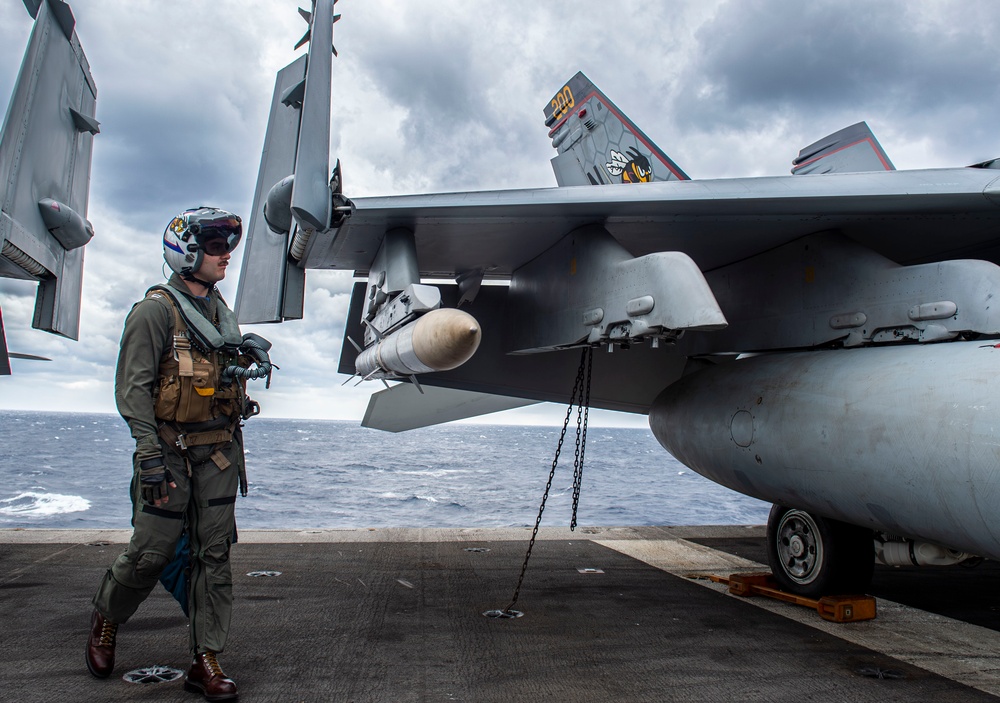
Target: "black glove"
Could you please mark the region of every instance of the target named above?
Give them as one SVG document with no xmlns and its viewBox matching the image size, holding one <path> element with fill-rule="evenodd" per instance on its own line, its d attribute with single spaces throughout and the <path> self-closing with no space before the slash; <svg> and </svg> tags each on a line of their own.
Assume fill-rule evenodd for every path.
<svg viewBox="0 0 1000 703">
<path fill-rule="evenodd" d="M 161 457 L 148 459 L 140 462 L 140 481 L 142 501 L 152 506 L 168 501 L 168 484 L 173 484 L 174 480 L 170 472 L 165 466 Z"/>
</svg>

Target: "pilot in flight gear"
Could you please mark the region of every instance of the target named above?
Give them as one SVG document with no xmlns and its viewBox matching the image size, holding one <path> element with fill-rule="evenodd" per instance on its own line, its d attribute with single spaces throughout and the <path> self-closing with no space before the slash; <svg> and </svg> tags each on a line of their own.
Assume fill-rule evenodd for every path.
<svg viewBox="0 0 1000 703">
<path fill-rule="evenodd" d="M 232 607 L 231 543 L 235 540 L 235 503 L 238 490 L 246 494 L 241 421 L 260 410 L 245 394 L 246 379 L 270 374 L 266 341 L 254 335 L 242 336 L 234 316 L 214 285 L 224 278 L 231 253 L 242 236 L 241 218 L 219 209 L 201 207 L 181 213 L 170 222 L 163 235 L 164 260 L 174 272 L 165 286 L 154 286 L 130 311 L 125 321 L 115 379 L 117 409 L 128 424 L 136 444 L 133 460 L 133 534 L 128 546 L 107 571 L 96 593 L 85 662 L 93 675 L 104 679 L 113 672 L 117 627 L 127 621 L 153 589 L 161 573 L 174 558 L 178 542 L 186 532 L 191 542 L 188 604 L 193 661 L 184 686 L 214 701 L 237 699 L 236 684 L 223 673 L 215 656 L 225 648 Z"/>
</svg>

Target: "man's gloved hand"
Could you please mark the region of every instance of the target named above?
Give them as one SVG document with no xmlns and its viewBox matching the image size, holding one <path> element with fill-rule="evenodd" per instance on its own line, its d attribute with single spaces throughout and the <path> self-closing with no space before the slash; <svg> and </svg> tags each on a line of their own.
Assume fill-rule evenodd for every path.
<svg viewBox="0 0 1000 703">
<path fill-rule="evenodd" d="M 176 484 L 170 472 L 165 466 L 161 457 L 140 461 L 140 482 L 142 501 L 147 504 L 157 506 L 168 503 L 169 498 L 167 488 L 171 487 L 176 488 Z"/>
</svg>

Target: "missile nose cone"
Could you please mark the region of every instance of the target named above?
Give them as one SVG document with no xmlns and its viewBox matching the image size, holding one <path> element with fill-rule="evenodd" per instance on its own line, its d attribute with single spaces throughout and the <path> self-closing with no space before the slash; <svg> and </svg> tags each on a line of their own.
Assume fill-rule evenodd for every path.
<svg viewBox="0 0 1000 703">
<path fill-rule="evenodd" d="M 466 362 L 477 350 L 481 340 L 481 328 L 475 318 L 466 312 L 451 308 L 443 308 L 426 313 L 417 320 L 413 332 L 413 350 L 418 359 L 427 366 L 437 371 L 444 371 L 456 368 Z"/>
</svg>

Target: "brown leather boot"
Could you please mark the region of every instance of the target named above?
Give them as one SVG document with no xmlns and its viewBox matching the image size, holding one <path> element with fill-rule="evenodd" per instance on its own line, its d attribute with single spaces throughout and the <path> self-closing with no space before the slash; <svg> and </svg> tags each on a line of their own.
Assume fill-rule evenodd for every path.
<svg viewBox="0 0 1000 703">
<path fill-rule="evenodd" d="M 207 701 L 232 701 L 238 698 L 237 688 L 235 683 L 225 675 L 218 662 L 214 652 L 206 652 L 195 656 L 185 680 L 184 688 L 189 691 L 196 692 L 201 692 Z"/>
<path fill-rule="evenodd" d="M 114 667 L 117 625 L 107 620 L 95 609 L 92 615 L 91 626 L 86 652 L 86 662 L 88 669 L 93 676 L 100 678 L 106 678 L 111 674 Z"/>
</svg>

